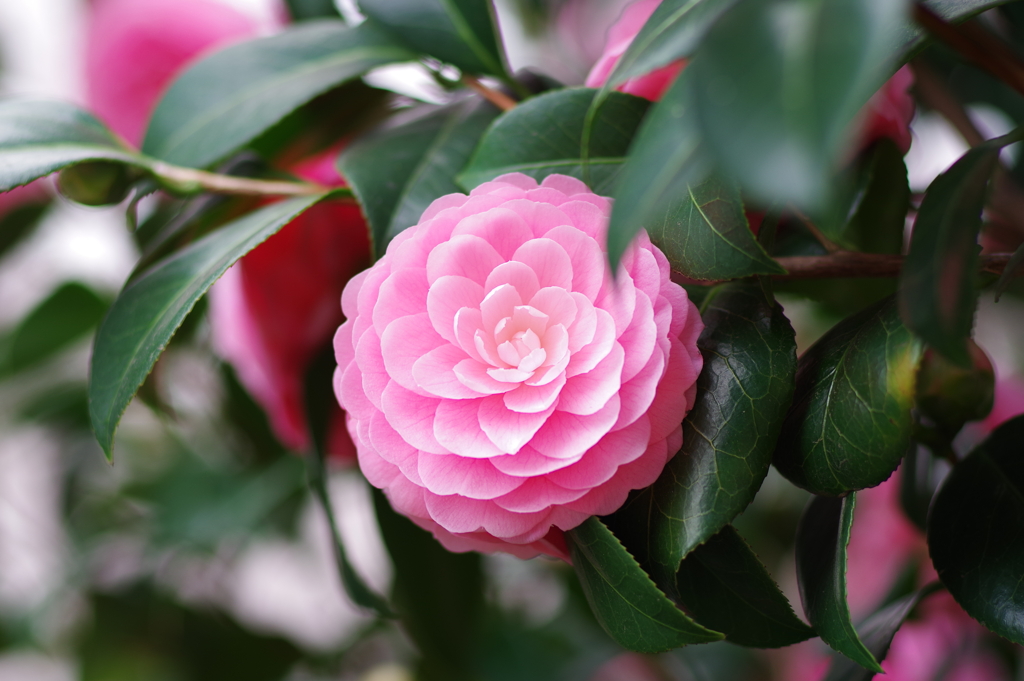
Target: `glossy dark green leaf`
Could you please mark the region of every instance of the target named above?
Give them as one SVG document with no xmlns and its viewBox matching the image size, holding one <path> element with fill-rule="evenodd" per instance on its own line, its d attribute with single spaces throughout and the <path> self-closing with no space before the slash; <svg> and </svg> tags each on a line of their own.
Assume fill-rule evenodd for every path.
<svg viewBox="0 0 1024 681">
<path fill-rule="evenodd" d="M 77 282 L 68 282 L 61 285 L 27 315 L 4 341 L 0 355 L 0 375 L 14 373 L 31 367 L 53 356 L 84 336 L 99 323 L 109 304 L 91 289 Z"/>
<path fill-rule="evenodd" d="M 901 152 L 891 140 L 885 138 L 875 143 L 865 159 L 853 172 L 857 177 L 848 190 L 849 199 L 834 207 L 833 214 L 815 222 L 821 231 L 832 240 L 848 249 L 865 252 L 898 254 L 902 251 L 906 217 L 911 197 L 906 166 Z"/>
<path fill-rule="evenodd" d="M 0 103 L 0 191 L 6 191 L 73 164 L 89 160 L 109 160 L 144 166 L 148 161 L 130 150 L 92 115 L 72 105 L 60 102 L 9 100 Z"/>
<path fill-rule="evenodd" d="M 303 21 L 321 18 L 339 18 L 341 17 L 334 0 L 285 0 L 286 5 L 289 15 L 293 21 Z"/>
<path fill-rule="evenodd" d="M 706 155 L 702 151 L 701 139 L 692 104 L 690 80 L 687 69 L 663 96 L 643 122 L 629 150 L 629 155 L 614 195 L 615 199 L 608 232 L 608 254 L 612 269 L 616 271 L 619 259 L 641 228 L 653 230 L 660 241 L 667 241 L 672 225 L 666 220 L 685 205 L 689 184 L 699 184 L 709 171 Z M 595 142 L 601 138 L 595 131 L 591 138 Z M 665 224 L 660 228 L 656 227 L 660 220 Z M 591 149 L 591 158 L 597 154 Z"/>
<path fill-rule="evenodd" d="M 994 290 L 995 299 L 997 303 L 999 298 L 1006 290 L 1012 282 L 1015 277 L 1020 275 L 1021 271 L 1024 270 L 1024 243 L 1013 254 L 996 284 Z"/>
<path fill-rule="evenodd" d="M 854 515 L 855 492 L 842 498 L 814 497 L 805 510 L 797 532 L 796 547 L 797 574 L 805 613 L 822 640 L 830 646 L 866 669 L 879 673 L 883 671 L 875 658 L 860 639 L 851 620 L 847 598 L 846 578 L 847 560 L 847 547 Z"/>
<path fill-rule="evenodd" d="M 738 179 L 746 192 L 767 202 L 792 202 L 811 211 L 824 205 L 831 190 L 831 179 L 846 152 L 858 111 L 891 74 L 896 56 L 893 49 L 909 3 L 898 0 L 756 0 L 736 4 L 710 29 L 688 69 L 693 71 L 696 109 L 706 144 L 722 170 Z"/>
<path fill-rule="evenodd" d="M 676 607 L 655 584 L 607 527 L 596 517 L 592 517 L 566 534 L 574 568 L 593 611 L 602 627 L 617 643 L 630 650 L 647 653 L 662 652 L 688 644 L 709 642 L 722 639 L 723 634 L 702 627 Z"/>
<path fill-rule="evenodd" d="M 786 417 L 772 463 L 791 481 L 816 494 L 839 496 L 849 491 L 875 486 L 888 478 L 907 450 L 913 425 L 912 414 L 916 372 L 923 350 L 922 343 L 901 323 L 895 299 L 888 299 L 842 321 L 805 352 L 799 361 L 793 405 Z"/>
<path fill-rule="evenodd" d="M 0 217 L 0 257 L 23 240 L 36 226 L 45 214 L 50 204 L 49 198 L 44 196 L 37 200 L 14 207 Z"/>
<path fill-rule="evenodd" d="M 393 613 L 384 598 L 368 586 L 349 561 L 346 548 L 339 529 L 327 486 L 327 438 L 330 425 L 331 407 L 335 400 L 333 385 L 333 376 L 337 363 L 334 358 L 333 345 L 329 344 L 318 357 L 311 361 L 306 371 L 304 401 L 307 426 L 311 435 L 311 449 L 307 457 L 307 469 L 309 485 L 324 511 L 331 533 L 333 553 L 340 580 L 347 595 L 356 605 L 369 609 L 384 617 L 392 617 Z"/>
<path fill-rule="evenodd" d="M 495 13 L 491 0 L 358 0 L 362 11 L 392 32 L 413 50 L 451 64 L 470 74 L 489 74 L 501 77 L 508 75 L 505 58 L 497 33 Z"/>
<path fill-rule="evenodd" d="M 302 23 L 276 35 L 239 44 L 215 53 L 194 65 L 176 79 L 159 103 L 150 121 L 143 144 L 145 153 L 178 165 L 204 167 L 226 156 L 268 129 L 294 110 L 317 96 L 378 66 L 415 59 L 414 55 L 369 21 L 350 29 L 338 20 L 322 20 Z"/>
<path fill-rule="evenodd" d="M 900 297 L 901 311 L 907 326 L 934 348 L 953 361 L 964 366 L 971 366 L 967 343 L 970 336 L 977 299 L 976 278 L 979 248 L 977 242 L 988 183 L 998 163 L 998 146 L 986 144 L 970 150 L 948 170 L 937 177 L 929 187 L 916 218 L 909 251 L 902 271 Z"/>
<path fill-rule="evenodd" d="M 472 552 L 455 554 L 447 551 L 427 532 L 394 511 L 382 491 L 373 489 L 374 505 L 383 540 L 393 561 L 394 571 L 392 601 L 403 624 L 424 657 L 417 677 L 437 681 L 470 681 L 478 678 L 472 671 L 474 658 L 480 644 L 481 627 L 485 606 L 484 593 L 485 581 L 480 554 Z"/>
<path fill-rule="evenodd" d="M 376 255 L 381 256 L 392 238 L 405 229 L 415 224 L 432 201 L 444 195 L 459 192 L 454 177 L 465 166 L 484 131 L 499 113 L 496 107 L 477 98 L 473 98 L 444 107 L 424 106 L 389 122 L 379 129 L 359 139 L 346 149 L 339 161 L 339 167 L 359 199 L 370 224 Z"/>
<path fill-rule="evenodd" d="M 928 541 L 930 555 L 940 578 L 960 605 L 973 617 L 989 629 L 1018 644 L 1024 644 L 1024 592 L 1021 588 L 1021 577 L 1024 573 L 1024 458 L 1021 444 L 1024 440 L 1024 415 L 1005 422 L 953 469 L 936 495 L 928 521 Z"/>
<path fill-rule="evenodd" d="M 641 76 L 677 60 L 691 55 L 708 29 L 721 14 L 735 4 L 736 0 L 663 0 L 618 60 L 607 80 L 609 86 L 613 87 L 632 77 Z"/>
<path fill-rule="evenodd" d="M 756 283 L 722 285 L 709 296 L 703 315 L 705 328 L 697 342 L 705 362 L 697 383 L 696 400 L 683 425 L 683 446 L 653 486 L 632 496 L 628 504 L 607 521 L 650 572 L 656 583 L 671 593 L 678 567 L 683 558 L 722 529 L 747 507 L 766 476 L 783 419 L 792 399 L 796 361 L 795 334 L 779 305 L 768 299 Z"/>
<path fill-rule="evenodd" d="M 457 180 L 467 190 L 507 172 L 522 172 L 538 180 L 555 173 L 576 177 L 586 182 L 596 194 L 609 195 L 619 177 L 630 142 L 649 105 L 643 98 L 612 92 L 594 122 L 589 158 L 586 166 L 581 156 L 581 143 L 585 118 L 596 91 L 582 88 L 555 90 L 532 98 L 498 118 L 485 134 L 467 167 Z"/>
<path fill-rule="evenodd" d="M 234 221 L 161 261 L 129 282 L 115 301 L 97 332 L 91 363 L 90 386 L 90 413 L 96 437 L 109 459 L 112 455 L 114 433 L 124 411 L 176 330 L 196 302 L 235 261 L 323 197 L 307 197 L 274 203 Z"/>
<path fill-rule="evenodd" d="M 699 183 L 687 186 L 662 214 L 652 217 L 646 228 L 653 242 L 662 249 L 675 270 L 692 279 L 718 280 L 739 278 L 756 274 L 782 274 L 786 271 L 767 254 L 752 233 L 747 220 L 738 187 L 717 175 L 713 174 Z"/>
<path fill-rule="evenodd" d="M 740 645 L 763 648 L 785 647 L 813 637 L 814 631 L 796 616 L 790 604 L 759 559 L 732 526 L 726 526 L 704 544 L 698 547 L 682 561 L 676 579 L 679 600 L 690 615 L 705 626 L 724 633 L 727 640 Z"/>
<path fill-rule="evenodd" d="M 890 603 L 872 615 L 858 627 L 858 634 L 865 646 L 877 660 L 881 661 L 885 658 L 894 637 L 910 613 L 923 598 L 934 592 L 937 584 L 933 584 Z M 875 677 L 875 672 L 864 668 L 847 658 L 836 656 L 824 681 L 872 681 Z"/>
</svg>

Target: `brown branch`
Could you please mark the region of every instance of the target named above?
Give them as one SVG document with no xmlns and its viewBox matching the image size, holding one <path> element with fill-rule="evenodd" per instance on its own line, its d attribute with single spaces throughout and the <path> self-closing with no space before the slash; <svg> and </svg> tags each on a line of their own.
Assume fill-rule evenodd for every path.
<svg viewBox="0 0 1024 681">
<path fill-rule="evenodd" d="M 894 278 L 900 275 L 905 256 L 899 255 L 877 254 L 843 251 L 819 256 L 793 256 L 776 258 L 777 262 L 788 271 L 785 275 L 772 275 L 775 280 L 788 280 L 814 278 L 868 278 L 873 277 Z M 980 256 L 980 271 L 1000 275 L 1013 255 L 1007 253 Z M 713 285 L 720 282 L 698 282 Z M 676 273 L 681 279 L 686 279 L 685 275 Z"/>
<path fill-rule="evenodd" d="M 508 111 L 517 107 L 517 102 L 507 95 L 499 91 L 485 85 L 476 78 L 469 75 L 463 75 L 461 81 L 468 87 L 504 111 Z"/>
<path fill-rule="evenodd" d="M 1024 95 L 1024 65 L 1007 45 L 997 36 L 974 23 L 955 25 L 949 23 L 922 3 L 918 2 L 914 6 L 913 15 L 915 21 L 940 40 L 969 60 L 1011 86 Z"/>
<path fill-rule="evenodd" d="M 263 180 L 218 174 L 200 170 L 172 165 L 158 161 L 151 164 L 148 168 L 169 190 L 189 194 L 205 191 L 214 193 L 255 196 L 309 196 L 327 193 L 330 189 L 313 183 Z"/>
</svg>

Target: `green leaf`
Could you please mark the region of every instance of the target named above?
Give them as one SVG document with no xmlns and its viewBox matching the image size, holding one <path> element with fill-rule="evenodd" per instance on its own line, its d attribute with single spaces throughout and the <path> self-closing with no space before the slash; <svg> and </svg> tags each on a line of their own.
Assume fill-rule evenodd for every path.
<svg viewBox="0 0 1024 681">
<path fill-rule="evenodd" d="M 491 0 L 359 0 L 360 7 L 364 13 L 391 31 L 413 50 L 451 64 L 470 74 L 484 73 L 505 78 L 508 72 L 504 53 L 497 36 L 495 12 Z"/>
<path fill-rule="evenodd" d="M 897 632 L 911 612 L 922 599 L 935 591 L 936 582 L 891 603 L 869 617 L 858 629 L 858 634 L 865 646 L 879 662 L 884 659 Z M 836 656 L 824 681 L 872 681 L 875 677 L 875 672 L 866 669 L 846 658 Z"/>
<path fill-rule="evenodd" d="M 773 648 L 791 645 L 812 637 L 815 632 L 794 615 L 792 607 L 759 559 L 732 526 L 727 525 L 704 544 L 697 548 L 683 560 L 676 576 L 679 600 L 689 614 L 703 625 L 724 633 L 727 640 L 740 645 L 763 648 Z"/>
<path fill-rule="evenodd" d="M 924 4 L 943 18 L 952 23 L 960 23 L 989 9 L 1012 2 L 1012 0 L 924 0 Z M 902 44 L 901 54 L 905 63 L 919 52 L 928 41 L 928 33 L 918 25 L 908 18 L 900 27 L 899 37 L 895 44 Z"/>
<path fill-rule="evenodd" d="M 339 160 L 339 167 L 357 196 L 370 223 L 376 255 L 381 257 L 392 238 L 405 229 L 415 224 L 432 201 L 444 195 L 459 192 L 453 177 L 465 166 L 484 131 L 499 113 L 497 108 L 476 97 L 443 107 L 423 106 L 389 122 L 377 130 L 360 138 L 346 149 Z"/>
<path fill-rule="evenodd" d="M 805 510 L 797 532 L 796 545 L 797 572 L 804 609 L 811 624 L 825 643 L 863 667 L 878 673 L 884 673 L 876 659 L 860 639 L 852 623 L 848 606 L 846 582 L 847 550 L 854 513 L 855 493 L 842 498 L 814 497 Z"/>
<path fill-rule="evenodd" d="M 715 174 L 697 184 L 688 185 L 667 208 L 665 213 L 652 218 L 647 228 L 652 241 L 662 249 L 675 270 L 692 279 L 715 280 L 732 279 L 758 274 L 784 274 L 785 270 L 767 254 L 751 232 L 737 186 Z"/>
<path fill-rule="evenodd" d="M 127 284 L 113 304 L 97 333 L 92 356 L 90 380 L 90 414 L 96 436 L 107 457 L 111 458 L 115 431 L 124 411 L 174 333 L 196 302 L 233 263 L 323 197 L 317 196 L 292 199 L 272 204 L 229 223 L 141 273 Z"/>
<path fill-rule="evenodd" d="M 50 202 L 49 198 L 44 196 L 35 201 L 16 206 L 0 216 L 0 257 L 26 238 L 38 224 L 49 208 Z"/>
<path fill-rule="evenodd" d="M 620 258 L 641 228 L 650 228 L 661 242 L 668 242 L 672 224 L 666 218 L 677 213 L 687 197 L 688 185 L 699 183 L 707 174 L 709 166 L 702 148 L 700 131 L 697 126 L 691 98 L 691 79 L 687 68 L 645 119 L 628 151 L 629 156 L 616 189 L 608 236 L 608 256 L 613 272 L 617 270 Z M 591 138 L 601 140 L 600 133 Z M 659 221 L 664 222 L 661 228 L 656 227 Z M 596 153 L 591 146 L 590 157 Z"/>
<path fill-rule="evenodd" d="M 728 9 L 735 4 L 736 0 L 663 0 L 618 60 L 607 80 L 607 87 L 614 87 L 631 78 L 644 75 L 677 60 L 691 55 L 711 25 Z"/>
<path fill-rule="evenodd" d="M 376 67 L 391 63 L 411 60 L 416 57 L 369 21 L 351 29 L 335 19 L 302 23 L 276 35 L 239 44 L 215 53 L 194 65 L 177 78 L 160 101 L 150 121 L 143 144 L 144 153 L 183 166 L 205 167 L 223 158 L 270 128 L 288 114 L 317 96 Z"/>
<path fill-rule="evenodd" d="M 902 251 L 906 217 L 911 197 L 906 166 L 901 153 L 890 139 L 882 139 L 875 143 L 859 168 L 854 171 L 858 176 L 850 191 L 849 201 L 840 203 L 835 213 L 817 221 L 817 225 L 826 236 L 848 249 L 865 252 L 898 254 Z"/>
<path fill-rule="evenodd" d="M 679 562 L 733 520 L 750 503 L 768 471 L 782 421 L 792 399 L 796 361 L 794 332 L 779 305 L 768 299 L 758 284 L 744 283 L 721 286 L 710 295 L 703 316 L 705 328 L 697 342 L 705 362 L 697 383 L 696 401 L 683 424 L 683 446 L 653 486 L 634 495 L 624 508 L 606 520 L 650 572 L 657 584 L 672 594 Z"/>
<path fill-rule="evenodd" d="M 385 599 L 370 588 L 356 571 L 348 559 L 346 549 L 340 533 L 327 487 L 327 440 L 330 424 L 331 406 L 335 399 L 333 387 L 333 376 L 337 363 L 334 357 L 333 344 L 329 344 L 321 354 L 310 363 L 306 371 L 304 402 L 307 423 L 311 437 L 311 450 L 307 457 L 307 472 L 310 486 L 326 516 L 331 533 L 333 553 L 340 580 L 346 593 L 354 604 L 372 610 L 382 617 L 394 617 Z"/>
<path fill-rule="evenodd" d="M 1021 443 L 1024 439 L 1024 416 L 1019 416 L 1004 423 L 952 470 L 935 498 L 928 521 L 928 541 L 930 555 L 941 580 L 964 610 L 990 630 L 1018 644 L 1024 644 L 1024 592 L 1021 588 L 1021 577 L 1024 573 L 1024 458 L 1021 454 Z"/>
<path fill-rule="evenodd" d="M 149 161 L 132 152 L 92 115 L 72 105 L 60 102 L 9 100 L 0 103 L 0 191 L 6 191 L 76 163 L 89 160 L 108 160 L 143 166 Z"/>
<path fill-rule="evenodd" d="M 573 564 L 590 606 L 602 627 L 619 644 L 630 650 L 646 653 L 657 653 L 693 643 L 703 643 L 723 639 L 723 634 L 702 627 L 677 608 L 656 586 L 610 530 L 596 517 L 592 517 L 566 534 Z"/>
<path fill-rule="evenodd" d="M 448 552 L 427 532 L 393 510 L 382 491 L 373 489 L 374 505 L 383 540 L 395 566 L 392 601 L 406 629 L 423 654 L 421 674 L 416 677 L 437 681 L 475 681 L 478 677 L 471 672 L 479 645 L 485 604 L 484 596 L 485 578 L 480 554 L 474 552 L 457 554 Z"/>
<path fill-rule="evenodd" d="M 288 12 L 293 21 L 302 21 L 321 18 L 333 18 L 337 19 L 341 17 L 334 0 L 285 0 Z"/>
<path fill-rule="evenodd" d="M 896 301 L 890 298 L 840 322 L 800 357 L 793 405 L 785 420 L 773 460 L 779 471 L 793 483 L 816 494 L 839 496 L 849 491 L 875 486 L 888 478 L 898 465 L 910 442 L 916 370 L 923 352 L 922 344 L 900 321 Z"/>
<path fill-rule="evenodd" d="M 62 284 L 28 314 L 5 340 L 0 358 L 0 376 L 11 374 L 30 368 L 50 358 L 84 336 L 100 322 L 109 304 L 91 289 L 77 282 L 67 282 Z"/>
<path fill-rule="evenodd" d="M 571 88 L 544 93 L 528 100 L 498 118 L 486 132 L 468 166 L 458 178 L 458 183 L 469 189 L 505 173 L 522 172 L 538 180 L 555 173 L 572 176 L 584 180 L 596 194 L 609 195 L 619 177 L 630 142 L 649 105 L 645 99 L 613 92 L 595 120 L 589 157 L 586 164 L 580 154 L 585 117 L 597 91 L 583 88 Z"/>
<path fill-rule="evenodd" d="M 724 172 L 737 178 L 745 191 L 767 202 L 793 202 L 811 212 L 826 204 L 833 175 L 848 150 L 854 120 L 861 108 L 892 73 L 895 57 L 893 45 L 905 20 L 907 3 L 896 0 L 757 0 L 735 4 L 708 32 L 690 66 L 696 94 L 694 101 L 706 144 Z"/>
<path fill-rule="evenodd" d="M 971 366 L 967 343 L 970 336 L 977 299 L 976 279 L 979 248 L 977 241 L 989 181 L 998 163 L 999 146 L 990 142 L 971 149 L 950 168 L 935 179 L 928 188 L 914 224 L 910 247 L 901 275 L 900 304 L 903 318 L 910 329 L 947 358 L 965 367 Z"/>
<path fill-rule="evenodd" d="M 1015 277 L 1019 275 L 1024 267 L 1024 243 L 1017 249 L 1007 263 L 1003 271 L 994 288 L 995 301 L 997 302 L 1010 285 Z"/>
</svg>

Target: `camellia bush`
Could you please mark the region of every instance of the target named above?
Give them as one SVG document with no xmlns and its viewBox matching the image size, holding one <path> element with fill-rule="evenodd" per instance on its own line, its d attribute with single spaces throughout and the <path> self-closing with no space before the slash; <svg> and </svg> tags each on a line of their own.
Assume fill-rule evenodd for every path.
<svg viewBox="0 0 1024 681">
<path fill-rule="evenodd" d="M 980 298 L 1005 297 L 1008 316 L 1024 292 L 1024 166 L 1013 153 L 1024 127 L 994 138 L 979 131 L 968 107 L 986 105 L 1024 126 L 1024 4 L 985 0 L 639 0 L 624 8 L 585 84 L 564 84 L 540 70 L 511 72 L 491 0 L 360 0 L 346 21 L 331 2 L 289 2 L 287 26 L 264 37 L 240 14 L 208 0 L 98 0 L 90 10 L 88 109 L 57 101 L 0 100 L 0 250 L 28 232 L 44 209 L 49 174 L 63 198 L 90 206 L 120 205 L 140 253 L 134 270 L 112 302 L 79 284 L 64 284 L 4 336 L 1 367 L 7 376 L 28 370 L 94 330 L 87 390 L 38 396 L 25 417 L 89 427 L 116 471 L 119 423 L 136 397 L 170 425 L 180 418 L 166 398 L 165 349 L 183 346 L 219 359 L 224 410 L 209 417 L 232 437 L 232 472 L 219 478 L 184 468 L 132 491 L 160 516 L 180 506 L 161 541 L 216 541 L 220 525 L 258 530 L 302 490 L 303 475 L 330 522 L 338 574 L 350 601 L 376 618 L 363 637 L 401 630 L 404 663 L 421 679 L 761 678 L 814 679 L 1018 679 L 1024 618 L 1024 385 L 995 373 L 974 324 Z M 372 587 L 351 563 L 327 486 L 331 470 L 357 467 L 372 489 L 378 527 L 395 569 L 389 594 Z M 497 552 L 541 560 L 578 606 L 543 624 L 529 623 L 493 597 L 501 579 L 479 556 Z M 174 653 L 181 678 L 281 679 L 301 653 L 239 630 L 215 653 Z M 920 194 L 911 191 L 905 162 L 915 110 L 945 117 L 971 147 Z M 379 67 L 411 63 L 432 76 L 443 103 L 425 103 L 362 80 Z M 798 356 L 795 326 L 777 298 L 813 306 L 827 330 Z M 536 31 L 549 30 L 564 3 L 521 2 Z M 95 634 L 84 678 L 106 678 Z M 179 612 L 184 630 L 203 638 L 207 619 Z M 169 426 L 167 440 L 187 450 L 189 439 Z M 308 658 L 310 668 L 331 670 L 331 660 Z M 74 517 L 114 522 L 95 509 Z M 223 504 L 243 489 L 246 504 Z"/>
</svg>

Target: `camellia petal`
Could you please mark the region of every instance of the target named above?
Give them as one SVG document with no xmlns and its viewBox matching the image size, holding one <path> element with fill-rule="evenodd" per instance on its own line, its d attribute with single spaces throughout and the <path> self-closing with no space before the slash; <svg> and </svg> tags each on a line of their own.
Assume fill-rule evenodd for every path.
<svg viewBox="0 0 1024 681">
<path fill-rule="evenodd" d="M 335 338 L 340 377 L 336 384 L 340 404 L 353 404 L 347 420 L 369 481 L 385 490 L 391 503 L 452 550 L 505 551 L 524 558 L 539 552 L 566 559 L 562 534 L 597 512 L 607 513 L 621 505 L 631 490 L 650 484 L 681 444 L 681 423 L 692 400 L 702 360 L 695 342 L 703 326 L 684 290 L 670 280 L 667 261 L 643 233 L 632 246 L 617 280 L 612 280 L 603 246 L 611 204 L 573 177 L 549 176 L 542 185 L 524 175 L 510 174 L 476 187 L 469 198 L 440 198 L 419 223 L 395 239 L 368 275 L 357 277 L 343 297 L 351 316 Z M 379 391 L 379 395 L 352 394 L 362 388 Z"/>
</svg>

